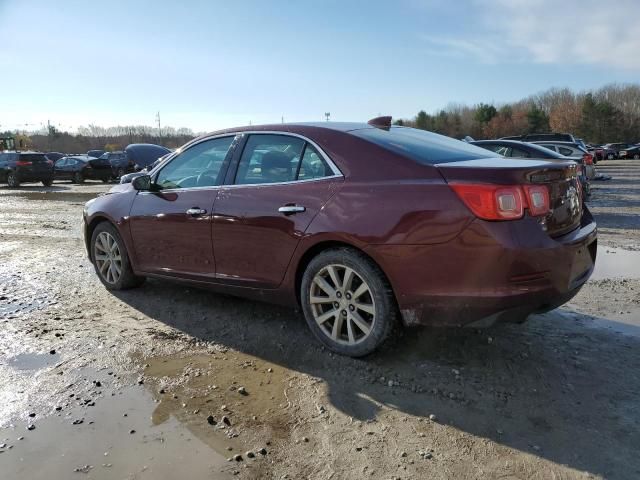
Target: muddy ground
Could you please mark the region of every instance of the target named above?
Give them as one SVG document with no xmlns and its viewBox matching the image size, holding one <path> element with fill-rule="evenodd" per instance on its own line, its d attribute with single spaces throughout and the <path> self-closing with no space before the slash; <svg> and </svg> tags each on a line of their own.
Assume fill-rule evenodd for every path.
<svg viewBox="0 0 640 480">
<path fill-rule="evenodd" d="M 595 183 L 592 206 L 600 227 L 597 274 L 569 305 L 519 325 L 500 325 L 488 329 L 410 330 L 381 352 L 360 360 L 338 357 L 318 346 L 298 312 L 158 281 L 149 281 L 140 289 L 111 294 L 102 287 L 84 253 L 80 228 L 83 202 L 108 188 L 95 182 L 79 186 L 58 182 L 51 188 L 27 185 L 16 191 L 0 186 L 0 478 L 7 479 L 125 478 L 130 479 L 221 478 L 404 479 L 493 478 L 507 479 L 640 478 L 640 162 L 607 160 L 597 166 L 613 180 Z M 241 454 L 242 461 L 227 460 Z"/>
</svg>

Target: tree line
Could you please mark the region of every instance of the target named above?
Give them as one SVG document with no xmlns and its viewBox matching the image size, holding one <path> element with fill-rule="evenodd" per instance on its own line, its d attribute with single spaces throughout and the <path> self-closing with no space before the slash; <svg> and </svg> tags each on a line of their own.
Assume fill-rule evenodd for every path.
<svg viewBox="0 0 640 480">
<path fill-rule="evenodd" d="M 61 131 L 53 126 L 49 126 L 35 132 L 3 132 L 0 136 L 13 136 L 17 147 L 24 149 L 31 149 L 39 151 L 54 151 L 66 153 L 85 153 L 89 150 L 96 149 L 111 151 L 123 150 L 127 145 L 134 143 L 150 143 L 159 144 L 169 148 L 176 148 L 196 137 L 192 129 L 182 128 L 164 127 L 160 130 L 149 126 L 139 125 L 107 127 L 107 128 L 95 125 L 80 126 L 76 133 Z"/>
<path fill-rule="evenodd" d="M 530 133 L 563 132 L 570 133 L 591 143 L 622 142 L 640 142 L 640 85 L 630 84 L 624 85 L 612 84 L 593 91 L 575 92 L 567 88 L 553 88 L 515 102 L 495 105 L 482 103 L 474 106 L 452 104 L 433 114 L 429 114 L 422 110 L 413 118 L 395 120 L 396 125 L 404 125 L 435 132 L 457 138 L 462 138 L 468 135 L 476 139 L 486 139 Z"/>
</svg>

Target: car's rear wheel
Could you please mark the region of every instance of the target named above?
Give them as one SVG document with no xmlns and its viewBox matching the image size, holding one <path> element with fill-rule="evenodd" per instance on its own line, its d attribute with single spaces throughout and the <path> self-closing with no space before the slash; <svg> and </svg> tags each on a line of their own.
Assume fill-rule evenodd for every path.
<svg viewBox="0 0 640 480">
<path fill-rule="evenodd" d="M 53 181 L 52 179 L 48 179 L 46 180 L 42 180 L 42 184 L 46 187 L 50 187 L 52 185 Z"/>
<path fill-rule="evenodd" d="M 120 178 L 126 174 L 125 170 L 123 168 L 119 168 L 117 171 L 117 177 Z"/>
<path fill-rule="evenodd" d="M 75 172 L 74 176 L 73 177 L 73 182 L 77 184 L 80 184 L 84 182 L 84 177 L 81 172 Z"/>
<path fill-rule="evenodd" d="M 91 246 L 91 257 L 97 274 L 103 284 L 110 290 L 120 290 L 135 287 L 140 285 L 144 282 L 144 278 L 134 275 L 129 259 L 125 244 L 114 226 L 107 222 L 103 222 L 96 227 L 92 235 Z"/>
<path fill-rule="evenodd" d="M 349 248 L 330 249 L 321 253 L 310 262 L 304 273 L 301 284 L 301 301 L 306 320 L 314 335 L 331 350 L 347 356 L 358 357 L 371 353 L 389 338 L 397 323 L 398 314 L 394 296 L 386 278 L 378 266 L 362 253 Z"/>
<path fill-rule="evenodd" d="M 607 159 L 611 160 L 615 159 L 615 155 L 611 153 L 610 152 L 607 156 Z"/>
<path fill-rule="evenodd" d="M 9 172 L 8 176 L 7 177 L 7 183 L 9 187 L 14 188 L 18 188 L 20 185 L 20 181 L 18 176 L 16 172 Z"/>
<path fill-rule="evenodd" d="M 640 159 L 640 154 L 636 153 L 637 154 L 634 154 L 633 158 L 637 160 L 638 159 Z"/>
</svg>

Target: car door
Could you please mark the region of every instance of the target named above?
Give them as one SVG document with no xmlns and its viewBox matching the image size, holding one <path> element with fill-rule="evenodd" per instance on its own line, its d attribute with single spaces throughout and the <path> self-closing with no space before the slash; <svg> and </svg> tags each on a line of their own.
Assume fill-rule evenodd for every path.
<svg viewBox="0 0 640 480">
<path fill-rule="evenodd" d="M 234 168 L 231 172 L 226 185 L 220 188 L 214 207 L 213 228 L 213 240 L 216 263 L 216 276 L 220 282 L 236 285 L 263 288 L 275 288 L 281 283 L 297 245 L 311 221 L 330 197 L 342 179 L 340 172 L 317 146 L 298 136 L 268 133 L 252 133 L 245 139 L 241 154 L 235 156 Z"/>
<path fill-rule="evenodd" d="M 69 178 L 66 169 L 68 159 L 65 156 L 56 162 L 54 168 L 54 177 L 60 180 L 64 180 Z"/>
<path fill-rule="evenodd" d="M 154 176 L 151 190 L 138 192 L 134 200 L 130 214 L 130 228 L 137 268 L 146 272 L 199 280 L 214 280 L 215 266 L 212 247 L 211 230 L 212 211 L 219 186 L 225 176 L 234 137 L 232 135 L 205 139 L 190 146 L 165 165 Z"/>
</svg>

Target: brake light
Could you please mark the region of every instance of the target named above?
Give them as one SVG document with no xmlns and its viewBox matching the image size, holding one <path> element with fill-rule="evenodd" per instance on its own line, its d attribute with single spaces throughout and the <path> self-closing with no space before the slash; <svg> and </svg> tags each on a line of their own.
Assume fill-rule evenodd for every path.
<svg viewBox="0 0 640 480">
<path fill-rule="evenodd" d="M 547 187 L 543 185 L 524 185 L 524 189 L 526 193 L 527 200 L 530 216 L 543 216 L 548 214 L 550 210 L 550 202 L 549 191 Z"/>
<path fill-rule="evenodd" d="M 31 161 L 19 160 L 16 163 L 17 166 L 31 166 L 32 164 L 32 162 Z"/>
<path fill-rule="evenodd" d="M 524 207 L 524 202 L 522 190 L 519 186 L 510 186 L 479 184 L 452 184 L 451 186 L 456 193 L 472 212 L 478 217 L 487 220 L 504 220 L 517 219 L 523 217 Z"/>
<path fill-rule="evenodd" d="M 582 158 L 585 165 L 593 165 L 593 155 L 589 154 L 590 153 L 585 153 Z"/>
<path fill-rule="evenodd" d="M 51 160 L 46 160 L 46 163 L 49 165 L 53 165 L 54 162 Z"/>
<path fill-rule="evenodd" d="M 530 216 L 540 216 L 547 215 L 550 210 L 550 201 L 549 192 L 546 186 L 542 185 L 506 186 L 500 185 L 455 183 L 450 185 L 459 197 L 472 212 L 479 218 L 486 220 L 511 220 L 523 218 L 524 209 L 528 207 Z"/>
</svg>

